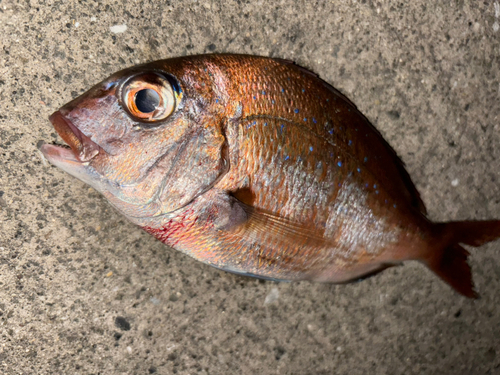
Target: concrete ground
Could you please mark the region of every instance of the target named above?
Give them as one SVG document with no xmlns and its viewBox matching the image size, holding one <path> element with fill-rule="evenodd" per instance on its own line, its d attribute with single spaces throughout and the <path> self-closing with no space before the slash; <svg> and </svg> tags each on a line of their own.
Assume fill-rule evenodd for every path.
<svg viewBox="0 0 500 375">
<path fill-rule="evenodd" d="M 1 0 L 0 11 L 0 374 L 500 374 L 500 242 L 472 250 L 471 263 L 481 299 L 473 302 L 458 295 L 420 264 L 412 263 L 359 283 L 339 286 L 308 283 L 279 284 L 244 278 L 214 270 L 167 248 L 126 221 L 98 193 L 43 161 L 36 145 L 41 139 L 50 142 L 58 139 L 47 118 L 55 109 L 118 69 L 143 62 L 181 55 L 215 52 L 247 53 L 288 58 L 318 73 L 353 100 L 399 152 L 429 208 L 429 215 L 434 221 L 500 218 L 500 4 L 495 1 L 284 1 L 107 1 Z"/>
</svg>

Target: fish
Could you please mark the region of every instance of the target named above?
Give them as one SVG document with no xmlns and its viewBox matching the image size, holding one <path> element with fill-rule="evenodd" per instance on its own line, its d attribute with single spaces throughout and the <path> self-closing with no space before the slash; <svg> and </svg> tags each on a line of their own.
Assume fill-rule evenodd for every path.
<svg viewBox="0 0 500 375">
<path fill-rule="evenodd" d="M 370 122 L 347 97 L 310 71 L 288 60 L 249 55 L 210 54 L 172 58 L 134 66 L 117 72 L 53 113 L 49 120 L 66 145 L 44 143 L 38 148 L 50 163 L 96 189 L 120 212 L 132 222 L 170 247 L 218 269 L 241 275 L 279 281 L 305 280 L 330 283 L 346 283 L 362 279 L 410 260 L 420 261 L 456 291 L 466 297 L 477 298 L 468 259 L 469 253 L 462 245 L 477 247 L 500 237 L 500 220 L 433 223 L 428 217 L 425 206 L 401 159 Z"/>
</svg>

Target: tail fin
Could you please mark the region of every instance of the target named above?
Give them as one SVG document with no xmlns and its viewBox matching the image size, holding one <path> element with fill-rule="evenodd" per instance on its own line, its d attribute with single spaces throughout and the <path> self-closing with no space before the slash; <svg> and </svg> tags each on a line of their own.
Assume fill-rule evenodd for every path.
<svg viewBox="0 0 500 375">
<path fill-rule="evenodd" d="M 442 247 L 431 255 L 425 262 L 429 268 L 458 292 L 463 295 L 470 298 L 478 298 L 478 294 L 474 290 L 471 271 L 470 267 L 467 262 L 469 252 L 460 245 L 460 243 L 476 247 L 496 239 L 500 237 L 500 221 L 465 221 L 459 222 L 440 223 L 435 226 L 437 230 L 443 240 Z"/>
</svg>

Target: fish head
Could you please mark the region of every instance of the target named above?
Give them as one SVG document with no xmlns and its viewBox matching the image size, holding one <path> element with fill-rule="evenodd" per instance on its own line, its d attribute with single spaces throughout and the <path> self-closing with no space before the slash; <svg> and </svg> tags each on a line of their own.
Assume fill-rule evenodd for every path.
<svg viewBox="0 0 500 375">
<path fill-rule="evenodd" d="M 225 114 L 211 105 L 217 101 L 215 91 L 210 89 L 211 81 L 203 68 L 193 67 L 192 63 L 174 59 L 155 62 L 127 69 L 114 74 L 64 106 L 49 117 L 54 128 L 69 147 L 52 144 L 44 144 L 39 148 L 49 162 L 91 186 L 101 193 L 119 210 L 134 222 L 139 223 L 144 219 L 165 215 L 180 209 L 204 192 L 210 189 L 227 170 L 227 164 L 224 154 L 225 139 L 221 127 Z"/>
</svg>

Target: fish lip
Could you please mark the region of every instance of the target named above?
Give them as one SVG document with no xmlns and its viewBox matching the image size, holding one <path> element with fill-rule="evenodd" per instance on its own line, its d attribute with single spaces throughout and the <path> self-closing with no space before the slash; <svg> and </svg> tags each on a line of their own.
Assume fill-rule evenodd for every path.
<svg viewBox="0 0 500 375">
<path fill-rule="evenodd" d="M 76 157 L 72 149 L 52 144 L 41 143 L 38 147 L 44 156 L 50 161 L 60 160 L 66 163 L 82 164 L 82 162 L 76 158 Z"/>
<path fill-rule="evenodd" d="M 54 128 L 61 137 L 70 147 L 71 151 L 63 147 L 52 145 L 44 145 L 39 149 L 44 153 L 45 150 L 51 155 L 55 156 L 55 155 L 73 162 L 78 161 L 82 163 L 87 163 L 96 157 L 101 151 L 101 147 L 94 142 L 82 132 L 60 111 L 56 111 L 48 118 Z M 61 149 L 56 152 L 55 148 Z"/>
</svg>

